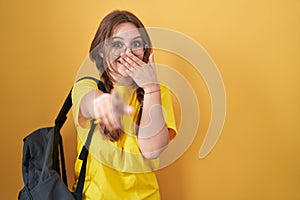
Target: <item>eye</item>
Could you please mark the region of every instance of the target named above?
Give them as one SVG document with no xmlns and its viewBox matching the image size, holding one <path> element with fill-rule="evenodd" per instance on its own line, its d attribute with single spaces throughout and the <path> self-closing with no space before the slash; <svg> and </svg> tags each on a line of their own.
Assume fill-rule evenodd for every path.
<svg viewBox="0 0 300 200">
<path fill-rule="evenodd" d="M 124 44 L 122 42 L 116 41 L 112 43 L 112 47 L 115 48 L 123 48 Z"/>
<path fill-rule="evenodd" d="M 136 40 L 138 41 L 133 41 L 132 44 L 132 48 L 141 48 L 143 46 L 143 42 L 141 41 Z"/>
</svg>

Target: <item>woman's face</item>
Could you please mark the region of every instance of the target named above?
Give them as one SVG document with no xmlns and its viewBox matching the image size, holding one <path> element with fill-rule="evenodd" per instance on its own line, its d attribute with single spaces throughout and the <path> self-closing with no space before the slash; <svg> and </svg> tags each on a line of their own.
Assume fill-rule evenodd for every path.
<svg viewBox="0 0 300 200">
<path fill-rule="evenodd" d="M 107 55 L 106 53 L 107 60 L 109 64 L 109 67 L 112 68 L 111 72 L 116 71 L 123 77 L 127 76 L 126 71 L 125 73 L 126 70 L 123 65 L 119 62 L 120 55 L 123 53 L 125 54 L 129 52 L 133 53 L 137 57 L 142 60 L 144 56 L 145 44 L 143 39 L 138 29 L 134 24 L 128 22 L 126 23 L 122 23 L 117 26 L 114 30 L 112 35 L 109 39 L 107 43 Z M 118 76 L 117 74 L 113 73 L 112 76 Z"/>
</svg>

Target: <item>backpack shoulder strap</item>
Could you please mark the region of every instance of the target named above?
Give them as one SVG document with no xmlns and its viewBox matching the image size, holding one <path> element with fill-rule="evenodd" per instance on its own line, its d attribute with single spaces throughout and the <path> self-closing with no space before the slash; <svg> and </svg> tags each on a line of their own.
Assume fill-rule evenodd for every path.
<svg viewBox="0 0 300 200">
<path fill-rule="evenodd" d="M 77 80 L 76 82 L 78 82 L 85 79 L 89 79 L 95 81 L 97 84 L 98 89 L 104 92 L 105 93 L 107 93 L 107 91 L 103 83 L 104 82 L 102 82 L 98 79 L 94 77 L 86 76 L 87 77 L 83 77 Z"/>
<path fill-rule="evenodd" d="M 72 89 L 71 89 L 60 111 L 59 112 L 58 116 L 56 117 L 55 124 L 57 127 L 61 128 L 65 122 L 67 118 L 67 115 L 69 111 L 72 106 L 72 99 L 71 97 Z"/>
<path fill-rule="evenodd" d="M 86 169 L 88 153 L 89 153 L 88 151 L 91 141 L 93 133 L 96 127 L 95 120 L 92 120 L 91 123 L 91 127 L 90 129 L 86 140 L 84 146 L 83 146 L 79 155 L 79 159 L 82 160 L 82 163 L 80 172 L 76 189 L 75 194 L 77 196 L 81 197 L 81 196 L 83 192 L 84 184 L 86 173 Z M 97 82 L 98 89 L 104 92 L 104 93 L 108 93 L 107 92 L 103 83 L 99 80 L 95 78 L 91 77 L 84 77 L 78 80 L 79 81 L 85 79 L 90 79 L 95 81 L 96 82 Z"/>
<path fill-rule="evenodd" d="M 88 153 L 88 148 L 90 144 L 92 136 L 93 133 L 96 126 L 93 119 L 92 121 L 90 130 L 84 146 L 83 146 L 81 151 L 79 155 L 79 159 L 82 160 L 82 164 L 79 177 L 78 182 L 76 189 L 75 195 L 78 196 L 82 197 L 82 195 L 84 184 L 85 177 L 86 173 L 86 169 Z M 67 115 L 72 106 L 72 87 L 70 91 L 68 94 L 67 98 L 66 98 L 62 107 L 60 110 L 58 115 L 55 120 L 55 124 L 56 132 L 59 133 L 59 131 L 64 124 L 67 118 Z M 65 165 L 64 158 L 63 148 L 61 135 L 57 133 L 55 143 L 57 147 L 58 143 L 60 147 L 60 155 L 61 159 L 60 159 L 62 167 L 62 177 L 66 185 L 67 185 L 67 181 Z M 104 93 L 108 93 L 103 83 L 99 80 L 93 77 L 83 77 L 76 81 L 77 82 L 78 82 L 85 79 L 89 79 L 95 81 L 97 84 L 98 89 L 104 92 Z M 57 156 L 58 151 L 56 154 L 54 153 Z M 55 164 L 58 165 L 58 163 Z"/>
<path fill-rule="evenodd" d="M 67 115 L 72 106 L 72 96 L 71 98 L 72 91 L 72 87 L 60 111 L 59 112 L 58 116 L 56 117 L 55 124 L 57 127 L 61 128 L 65 122 L 67 118 Z M 91 77 L 88 76 L 86 77 L 81 78 L 75 82 L 78 82 L 85 79 L 89 79 L 95 81 L 97 83 L 98 89 L 106 93 L 107 92 L 105 87 L 103 83 L 99 80 L 93 77 Z"/>
</svg>

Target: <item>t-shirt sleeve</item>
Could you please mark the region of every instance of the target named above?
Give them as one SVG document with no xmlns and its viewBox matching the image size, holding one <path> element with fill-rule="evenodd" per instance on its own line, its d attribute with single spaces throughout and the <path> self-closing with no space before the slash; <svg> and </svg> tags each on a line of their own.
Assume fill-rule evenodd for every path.
<svg viewBox="0 0 300 200">
<path fill-rule="evenodd" d="M 78 126 L 79 124 L 79 120 L 80 104 L 83 97 L 88 93 L 93 90 L 96 90 L 97 88 L 97 84 L 95 81 L 88 79 L 84 79 L 75 83 L 72 90 L 72 94 L 73 112 L 73 116 L 75 125 Z"/>
<path fill-rule="evenodd" d="M 171 94 L 170 91 L 164 86 L 162 85 L 160 86 L 161 90 L 161 97 L 162 103 L 163 113 L 165 120 L 167 128 L 169 129 L 170 139 L 171 141 L 177 134 L 177 130 L 176 123 L 173 106 Z"/>
</svg>

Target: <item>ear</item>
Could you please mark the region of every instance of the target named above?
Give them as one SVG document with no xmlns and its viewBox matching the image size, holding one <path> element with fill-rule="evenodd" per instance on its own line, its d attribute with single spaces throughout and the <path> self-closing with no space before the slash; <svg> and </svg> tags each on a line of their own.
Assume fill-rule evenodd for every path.
<svg viewBox="0 0 300 200">
<path fill-rule="evenodd" d="M 104 55 L 102 51 L 100 50 L 99 49 L 98 53 L 101 57 L 102 59 Z"/>
</svg>

